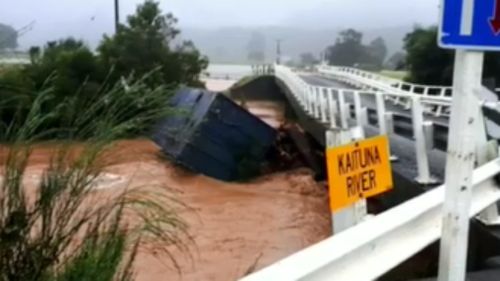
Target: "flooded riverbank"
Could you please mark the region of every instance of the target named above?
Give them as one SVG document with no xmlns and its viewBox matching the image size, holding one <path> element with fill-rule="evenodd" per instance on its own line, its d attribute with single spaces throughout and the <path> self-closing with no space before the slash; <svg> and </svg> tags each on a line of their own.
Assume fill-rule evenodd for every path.
<svg viewBox="0 0 500 281">
<path fill-rule="evenodd" d="M 146 140 L 120 141 L 108 156 L 113 163 L 106 171 L 106 178 L 98 185 L 97 194 L 117 193 L 125 188 L 142 187 L 168 188 L 172 190 L 175 197 L 187 206 L 179 214 L 189 225 L 188 233 L 192 239 L 189 248 L 189 254 L 175 252 L 175 257 L 179 265 L 180 273 L 171 266 L 167 257 L 159 259 L 151 252 L 142 250 L 135 264 L 138 281 L 182 280 L 235 280 L 252 270 L 257 270 L 329 236 L 331 231 L 328 207 L 328 197 L 324 186 L 314 181 L 308 169 L 300 169 L 264 176 L 247 183 L 225 183 L 186 171 L 159 157 L 159 149 L 151 142 Z M 35 149 L 31 158 L 28 171 L 29 175 L 41 174 L 49 160 L 53 146 L 48 145 Z"/>
</svg>

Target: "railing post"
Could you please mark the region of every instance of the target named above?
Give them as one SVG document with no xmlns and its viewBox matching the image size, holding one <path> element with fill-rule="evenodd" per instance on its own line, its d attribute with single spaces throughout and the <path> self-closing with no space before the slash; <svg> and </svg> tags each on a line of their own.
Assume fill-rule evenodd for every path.
<svg viewBox="0 0 500 281">
<path fill-rule="evenodd" d="M 329 112 L 330 118 L 330 126 L 331 128 L 335 128 L 337 127 L 336 120 L 336 115 L 337 111 L 336 104 L 337 106 L 336 101 L 334 98 L 334 92 L 333 94 L 334 89 L 329 88 L 327 93 L 328 101 Z"/>
<path fill-rule="evenodd" d="M 349 127 L 348 120 L 349 110 L 348 106 L 345 102 L 344 90 L 340 89 L 338 91 L 339 108 L 340 112 L 340 116 L 341 126 L 343 129 L 347 129 Z"/>
<path fill-rule="evenodd" d="M 426 142 L 427 151 L 430 152 L 434 149 L 434 123 L 431 121 L 424 121 L 423 124 L 423 129 Z"/>
<path fill-rule="evenodd" d="M 476 128 L 476 137 L 477 141 L 476 146 L 476 158 L 478 166 L 480 166 L 498 157 L 498 145 L 497 140 L 488 141 L 483 114 L 480 109 L 477 123 Z M 493 226 L 493 225 L 498 226 L 500 223 L 500 214 L 497 202 L 484 210 L 478 215 L 478 219 L 486 225 Z"/>
<path fill-rule="evenodd" d="M 428 96 L 429 94 L 429 92 L 430 88 L 426 86 L 424 89 L 423 94 L 423 96 Z"/>
<path fill-rule="evenodd" d="M 385 135 L 388 133 L 387 129 L 387 125 L 385 121 L 386 111 L 385 105 L 384 96 L 383 92 L 377 92 L 376 94 L 377 114 L 378 119 L 379 131 L 381 135 Z"/>
<path fill-rule="evenodd" d="M 408 99 L 407 98 L 405 105 L 404 103 L 404 107 L 407 111 L 408 110 L 411 108 L 412 104 L 412 100 Z M 414 94 L 415 89 L 415 85 L 412 84 L 410 87 L 409 92 L 412 94 Z"/>
<path fill-rule="evenodd" d="M 362 126 L 365 126 L 369 125 L 369 112 L 367 107 L 362 107 L 361 110 L 361 114 Z"/>
<path fill-rule="evenodd" d="M 362 111 L 362 107 L 361 103 L 360 92 L 358 91 L 353 91 L 354 95 L 355 111 L 357 126 L 363 126 Z"/>
<path fill-rule="evenodd" d="M 416 96 L 413 96 L 412 101 L 412 112 L 413 130 L 415 141 L 415 146 L 418 174 L 416 181 L 421 184 L 432 184 L 438 182 L 432 176 L 430 170 L 428 157 L 427 152 L 428 150 L 426 140 L 424 133 L 424 129 L 423 122 L 424 124 L 423 108 L 420 97 Z"/>
<path fill-rule="evenodd" d="M 304 103 L 306 108 L 306 112 L 309 114 L 311 114 L 310 97 L 309 87 L 308 85 L 304 83 L 303 86 Z"/>
<path fill-rule="evenodd" d="M 388 135 L 391 135 L 395 133 L 394 128 L 394 117 L 392 112 L 386 112 L 384 117 L 385 125 L 387 132 Z"/>
<path fill-rule="evenodd" d="M 437 105 L 436 112 L 435 111 L 435 116 L 440 117 L 442 113 L 443 107 L 442 105 Z M 446 95 L 446 88 L 442 88 L 440 94 L 441 97 L 445 97 Z"/>
<path fill-rule="evenodd" d="M 326 123 L 328 122 L 327 111 L 328 104 L 327 99 L 329 97 L 325 96 L 325 90 L 327 90 L 327 88 L 321 87 L 319 87 L 320 97 L 321 115 L 321 121 L 322 123 Z"/>
<path fill-rule="evenodd" d="M 316 116 L 316 101 L 315 96 L 316 96 L 314 87 L 313 86 L 309 86 L 309 96 L 311 112 L 311 116 L 314 117 Z"/>
<path fill-rule="evenodd" d="M 314 90 L 315 104 L 315 113 L 316 113 L 314 117 L 317 119 L 319 119 L 321 115 L 321 108 L 320 91 L 320 87 L 314 87 L 315 91 Z"/>
</svg>

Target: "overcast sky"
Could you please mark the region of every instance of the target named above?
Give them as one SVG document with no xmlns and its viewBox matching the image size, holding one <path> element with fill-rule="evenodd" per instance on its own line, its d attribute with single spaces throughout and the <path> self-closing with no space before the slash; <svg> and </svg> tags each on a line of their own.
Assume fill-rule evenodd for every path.
<svg viewBox="0 0 500 281">
<path fill-rule="evenodd" d="M 439 0 L 161 0 L 163 10 L 173 12 L 175 16 L 179 18 L 181 27 L 209 28 L 233 26 L 298 26 L 313 29 L 336 29 L 350 27 L 365 29 L 417 24 L 429 25 L 437 22 Z M 39 44 L 45 41 L 71 35 L 91 41 L 101 37 L 102 33 L 110 33 L 113 29 L 113 0 L 0 0 L 0 22 L 7 23 L 19 28 L 33 21 L 35 22 L 34 28 L 20 39 L 21 45 Z M 136 6 L 142 0 L 121 0 L 121 7 L 122 19 L 128 14 L 133 12 Z"/>
</svg>

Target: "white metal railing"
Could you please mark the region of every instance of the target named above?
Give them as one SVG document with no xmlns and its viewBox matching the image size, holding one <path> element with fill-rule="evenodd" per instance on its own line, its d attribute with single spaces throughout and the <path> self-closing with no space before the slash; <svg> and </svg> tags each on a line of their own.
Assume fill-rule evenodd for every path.
<svg viewBox="0 0 500 281">
<path fill-rule="evenodd" d="M 252 70 L 252 73 L 255 75 L 269 75 L 273 74 L 273 65 L 271 64 L 263 64 L 259 65 L 253 65 L 251 66 Z"/>
<path fill-rule="evenodd" d="M 338 234 L 319 243 L 294 254 L 262 270 L 241 279 L 243 281 L 294 280 L 309 280 L 362 281 L 374 280 L 409 258 L 435 241 L 440 237 L 442 228 L 442 210 L 445 197 L 445 189 L 443 185 Z M 500 190 L 490 179 L 500 172 L 500 158 L 476 169 L 473 174 L 473 186 L 472 205 L 470 211 L 471 218 L 500 199 Z"/>
<path fill-rule="evenodd" d="M 389 96 L 388 98 L 395 104 L 401 105 L 410 108 L 411 98 L 407 97 L 408 94 L 416 94 L 422 96 L 423 99 L 428 99 L 429 101 L 426 105 L 425 110 L 432 113 L 436 116 L 449 116 L 452 92 L 452 88 L 445 86 L 426 85 L 410 83 L 350 67 L 341 67 L 321 65 L 317 68 L 319 73 L 336 79 L 359 88 L 365 88 L 403 94 L 398 96 Z M 432 103 L 433 99 L 441 101 L 446 101 L 446 104 L 440 103 Z"/>
<path fill-rule="evenodd" d="M 294 254 L 274 264 L 241 279 L 242 281 L 293 280 L 319 280 L 356 281 L 375 280 L 440 238 L 443 233 L 443 208 L 445 204 L 445 186 L 442 185 L 383 213 L 368 219 L 334 236 Z M 350 105 L 346 103 L 345 94 L 353 94 L 356 121 L 358 129 L 366 120 L 366 112 L 363 108 L 360 97 L 364 94 L 375 95 L 377 107 L 377 116 L 381 133 L 390 133 L 391 122 L 387 122 L 389 113 L 385 111 L 385 100 L 387 96 L 399 96 L 403 93 L 376 91 L 366 91 L 326 88 L 309 85 L 291 70 L 281 66 L 275 66 L 275 75 L 285 83 L 299 103 L 311 116 L 334 127 L 348 128 L 350 124 Z M 476 161 L 479 166 L 473 172 L 471 178 L 471 206 L 468 213 L 469 217 L 477 216 L 481 221 L 498 220 L 498 208 L 496 204 L 500 199 L 500 189 L 494 179 L 500 172 L 500 161 L 497 142 L 488 142 L 480 114 L 480 118 L 474 127 L 477 135 L 477 144 Z M 419 157 L 418 153 L 426 155 L 425 127 L 423 123 L 425 99 L 422 95 L 408 93 L 416 138 L 417 161 L 427 160 Z M 419 163 L 419 177 L 422 171 Z M 340 120 L 339 126 L 336 119 Z"/>
<path fill-rule="evenodd" d="M 361 96 L 366 95 L 373 96 L 376 100 L 377 119 L 379 126 L 379 130 L 381 134 L 389 134 L 394 131 L 393 124 L 393 113 L 386 110 L 384 101 L 388 98 L 404 98 L 409 100 L 409 108 L 412 114 L 413 133 L 415 141 L 415 154 L 418 172 L 416 181 L 422 184 L 432 184 L 436 183 L 436 179 L 431 175 L 428 156 L 428 151 L 432 149 L 432 144 L 431 139 L 433 124 L 425 120 L 425 106 L 449 106 L 450 101 L 448 97 L 442 97 L 424 96 L 412 93 L 404 93 L 400 91 L 364 90 L 343 89 L 339 88 L 315 86 L 307 83 L 298 75 L 289 68 L 283 66 L 275 65 L 275 75 L 283 81 L 287 85 L 298 102 L 310 116 L 328 125 L 332 128 L 340 127 L 346 129 L 350 126 L 349 122 L 351 119 L 350 108 L 351 104 L 347 102 L 346 96 L 351 94 L 354 105 L 355 118 L 353 122 L 362 127 L 368 125 L 368 109 L 363 106 Z M 338 118 L 340 122 L 336 122 Z"/>
</svg>

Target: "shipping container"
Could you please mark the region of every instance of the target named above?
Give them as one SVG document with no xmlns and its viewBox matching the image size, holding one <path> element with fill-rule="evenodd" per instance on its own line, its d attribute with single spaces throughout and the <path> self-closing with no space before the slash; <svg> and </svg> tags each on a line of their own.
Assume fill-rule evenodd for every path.
<svg viewBox="0 0 500 281">
<path fill-rule="evenodd" d="M 258 172 L 267 152 L 274 143 L 276 136 L 276 131 L 258 118 L 223 95 L 204 90 L 187 88 L 181 90 L 170 100 L 170 104 L 175 110 L 174 114 L 160 121 L 154 130 L 153 139 L 167 156 L 177 163 L 195 172 L 201 173 L 214 178 L 227 181 L 246 179 Z"/>
</svg>

